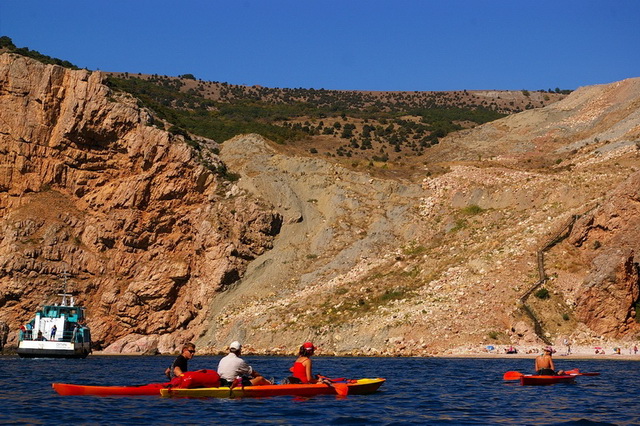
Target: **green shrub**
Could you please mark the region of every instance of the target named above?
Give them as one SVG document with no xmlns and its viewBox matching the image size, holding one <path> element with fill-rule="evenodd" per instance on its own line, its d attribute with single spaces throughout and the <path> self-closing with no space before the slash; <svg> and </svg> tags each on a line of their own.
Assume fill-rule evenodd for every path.
<svg viewBox="0 0 640 426">
<path fill-rule="evenodd" d="M 455 232 L 463 229 L 467 227 L 468 225 L 467 221 L 463 219 L 457 219 L 454 227 L 452 228 L 451 228 L 450 232 Z"/>
<path fill-rule="evenodd" d="M 546 288 L 542 288 L 540 289 L 534 293 L 534 296 L 541 300 L 545 300 L 550 298 L 550 296 L 549 292 Z"/>
<path fill-rule="evenodd" d="M 475 204 L 474 204 L 467 206 L 462 209 L 461 212 L 466 215 L 476 215 L 481 213 L 485 210 Z"/>
</svg>

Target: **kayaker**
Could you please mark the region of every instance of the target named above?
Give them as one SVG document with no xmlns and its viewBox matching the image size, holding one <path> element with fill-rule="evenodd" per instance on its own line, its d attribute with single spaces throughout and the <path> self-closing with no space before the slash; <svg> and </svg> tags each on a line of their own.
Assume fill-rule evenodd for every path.
<svg viewBox="0 0 640 426">
<path fill-rule="evenodd" d="M 184 344 L 182 348 L 181 353 L 174 361 L 165 371 L 165 373 L 169 379 L 182 376 L 186 372 L 188 371 L 188 361 L 193 358 L 196 352 L 195 344 L 189 342 Z"/>
<path fill-rule="evenodd" d="M 550 346 L 546 346 L 548 347 L 543 348 L 543 354 L 539 355 L 535 360 L 535 370 L 538 375 L 556 375 L 556 373 L 552 357 L 553 350 Z"/>
<path fill-rule="evenodd" d="M 312 342 L 305 342 L 299 349 L 298 357 L 290 369 L 293 375 L 293 378 L 300 380 L 300 383 L 315 383 L 318 381 L 317 377 L 312 374 L 312 361 L 310 357 L 314 354 L 315 348 Z"/>
<path fill-rule="evenodd" d="M 222 358 L 219 363 L 217 371 L 221 379 L 221 386 L 232 386 L 237 379 L 242 386 L 261 385 L 269 385 L 273 383 L 266 379 L 256 371 L 241 358 L 242 345 L 238 341 L 234 341 L 229 346 L 229 354 Z"/>
</svg>

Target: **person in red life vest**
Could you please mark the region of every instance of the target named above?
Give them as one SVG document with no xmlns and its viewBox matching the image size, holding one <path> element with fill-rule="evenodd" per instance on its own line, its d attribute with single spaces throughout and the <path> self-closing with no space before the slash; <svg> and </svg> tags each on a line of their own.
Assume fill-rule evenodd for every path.
<svg viewBox="0 0 640 426">
<path fill-rule="evenodd" d="M 290 369 L 294 378 L 299 379 L 301 383 L 307 384 L 308 383 L 316 383 L 321 380 L 318 376 L 314 376 L 312 372 L 312 362 L 311 357 L 316 349 L 312 342 L 305 342 L 299 349 L 298 357 Z"/>
</svg>

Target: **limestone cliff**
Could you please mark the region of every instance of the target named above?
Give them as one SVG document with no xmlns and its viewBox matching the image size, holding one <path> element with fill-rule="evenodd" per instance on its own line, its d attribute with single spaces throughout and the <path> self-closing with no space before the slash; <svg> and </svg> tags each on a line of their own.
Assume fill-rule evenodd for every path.
<svg viewBox="0 0 640 426">
<path fill-rule="evenodd" d="M 201 141 L 198 152 L 180 136 L 175 136 L 154 125 L 150 114 L 136 105 L 136 100 L 110 91 L 99 72 L 74 71 L 3 53 L 0 57 L 0 261 L 0 308 L 14 330 L 31 316 L 38 304 L 61 289 L 61 276 L 66 270 L 72 278 L 70 284 L 91 314 L 89 322 L 97 344 L 104 347 L 123 337 L 145 336 L 130 347 L 115 346 L 115 350 L 136 351 L 156 346 L 166 352 L 184 340 L 196 339 L 203 331 L 212 295 L 241 278 L 248 262 L 269 248 L 282 219 L 250 198 L 233 196 L 233 185 L 213 173 L 220 164 L 213 141 Z"/>
</svg>

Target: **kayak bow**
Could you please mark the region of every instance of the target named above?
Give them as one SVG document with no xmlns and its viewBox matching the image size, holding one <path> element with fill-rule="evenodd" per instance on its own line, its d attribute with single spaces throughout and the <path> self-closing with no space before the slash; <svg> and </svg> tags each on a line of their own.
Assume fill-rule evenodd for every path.
<svg viewBox="0 0 640 426">
<path fill-rule="evenodd" d="M 101 396 L 124 395 L 130 396 L 139 395 L 157 395 L 161 389 L 167 386 L 167 383 L 159 383 L 136 386 L 93 386 L 57 383 L 53 383 L 52 386 L 57 393 L 64 396 L 79 395 L 92 395 Z"/>
</svg>

